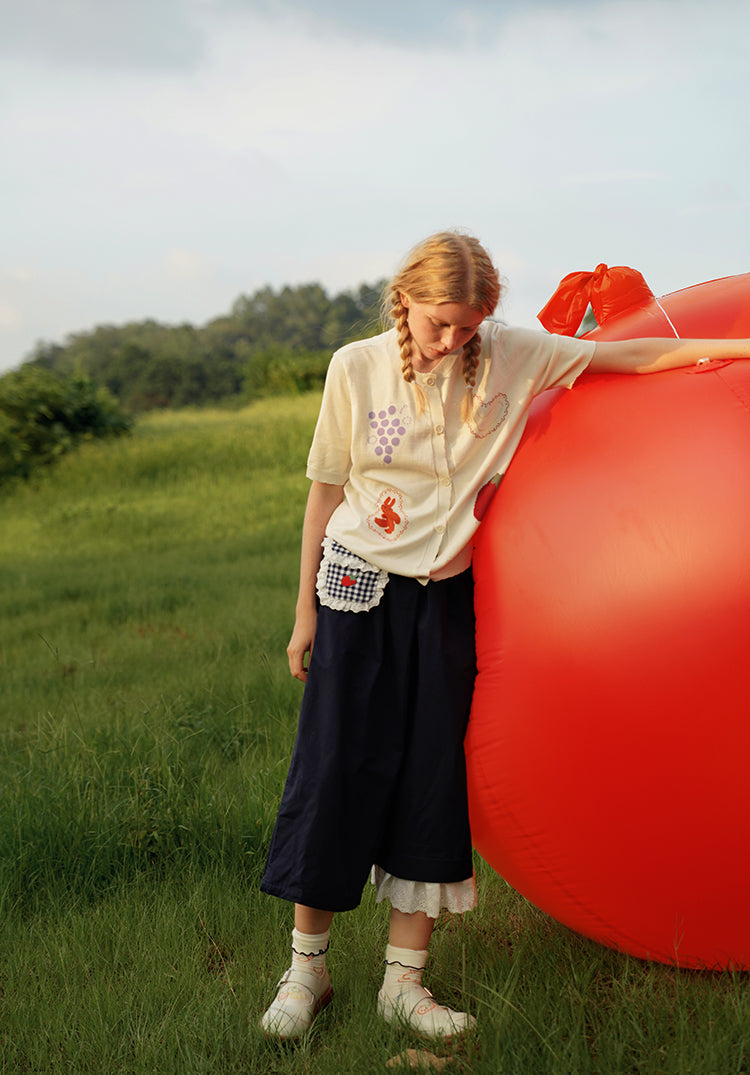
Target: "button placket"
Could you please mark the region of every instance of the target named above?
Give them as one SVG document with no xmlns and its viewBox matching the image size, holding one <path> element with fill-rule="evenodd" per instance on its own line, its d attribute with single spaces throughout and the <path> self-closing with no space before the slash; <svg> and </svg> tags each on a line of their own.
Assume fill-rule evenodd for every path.
<svg viewBox="0 0 750 1075">
<path fill-rule="evenodd" d="M 436 520 L 433 532 L 441 536 L 445 534 L 448 515 L 451 506 L 452 492 L 452 481 L 448 462 L 447 443 L 445 434 L 446 424 L 444 401 L 435 376 L 431 374 L 424 378 L 425 393 L 428 402 L 433 431 L 432 442 L 436 473 Z"/>
</svg>

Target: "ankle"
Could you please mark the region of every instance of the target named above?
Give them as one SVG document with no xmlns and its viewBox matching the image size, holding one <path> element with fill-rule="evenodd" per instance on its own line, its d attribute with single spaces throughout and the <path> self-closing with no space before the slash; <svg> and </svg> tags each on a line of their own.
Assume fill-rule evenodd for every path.
<svg viewBox="0 0 750 1075">
<path fill-rule="evenodd" d="M 292 932 L 292 970 L 295 975 L 302 975 L 322 984 L 328 982 L 328 977 L 326 965 L 326 954 L 328 950 L 330 939 L 330 930 L 317 934 L 305 934 L 295 928 Z"/>
<path fill-rule="evenodd" d="M 414 950 L 399 947 L 389 944 L 386 949 L 385 961 L 386 965 L 382 990 L 385 995 L 394 998 L 407 990 L 420 987 L 423 971 L 426 964 L 427 950 Z"/>
<path fill-rule="evenodd" d="M 447 1040 L 464 1033 L 475 1025 L 475 1019 L 466 1013 L 455 1011 L 437 1003 L 429 990 L 425 989 L 421 981 L 427 957 L 427 950 L 417 951 L 388 945 L 386 952 L 386 968 L 383 985 L 378 996 L 378 1012 L 389 1023 L 396 1022 L 424 1037 Z"/>
</svg>

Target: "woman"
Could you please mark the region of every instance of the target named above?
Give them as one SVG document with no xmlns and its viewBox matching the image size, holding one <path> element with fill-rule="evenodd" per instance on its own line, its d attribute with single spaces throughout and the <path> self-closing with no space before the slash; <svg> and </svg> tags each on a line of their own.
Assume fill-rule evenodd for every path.
<svg viewBox="0 0 750 1075">
<path fill-rule="evenodd" d="M 288 654 L 291 673 L 305 684 L 298 734 L 261 889 L 295 903 L 292 961 L 261 1024 L 268 1034 L 291 1039 L 303 1034 L 333 994 L 325 962 L 334 912 L 356 907 L 372 866 L 378 900 L 389 899 L 391 913 L 384 982 L 378 997 L 378 1009 L 387 1022 L 397 1020 L 422 1036 L 447 1039 L 474 1026 L 473 1016 L 439 1005 L 421 983 L 433 926 L 442 908 L 460 914 L 475 906 L 463 747 L 475 674 L 471 548 L 480 513 L 474 510 L 478 492 L 510 464 L 535 395 L 553 386 L 571 386 L 584 370 L 647 373 L 693 364 L 703 358 L 750 357 L 750 341 L 636 340 L 603 344 L 487 322 L 502 293 L 498 273 L 484 248 L 472 236 L 448 231 L 430 237 L 412 251 L 388 288 L 386 299 L 393 328 L 379 336 L 348 345 L 333 355 L 306 472 L 312 481 L 303 526 L 299 597 Z"/>
</svg>

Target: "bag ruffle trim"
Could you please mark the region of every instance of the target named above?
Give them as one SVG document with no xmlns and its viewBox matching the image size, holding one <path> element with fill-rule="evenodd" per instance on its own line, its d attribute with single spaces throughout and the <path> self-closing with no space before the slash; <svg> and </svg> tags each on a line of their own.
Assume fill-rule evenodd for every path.
<svg viewBox="0 0 750 1075">
<path fill-rule="evenodd" d="M 336 611 L 367 611 L 379 604 L 389 578 L 388 573 L 376 567 L 350 551 L 331 538 L 325 538 L 323 542 L 323 555 L 317 577 L 317 593 L 321 604 Z"/>
</svg>

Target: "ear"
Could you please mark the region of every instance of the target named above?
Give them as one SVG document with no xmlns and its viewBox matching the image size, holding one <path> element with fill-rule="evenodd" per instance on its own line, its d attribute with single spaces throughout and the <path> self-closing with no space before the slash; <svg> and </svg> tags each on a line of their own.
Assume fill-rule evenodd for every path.
<svg viewBox="0 0 750 1075">
<path fill-rule="evenodd" d="M 409 308 L 410 302 L 409 296 L 405 293 L 399 290 L 399 297 L 402 304 L 404 308 Z"/>
</svg>

